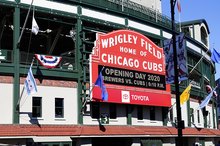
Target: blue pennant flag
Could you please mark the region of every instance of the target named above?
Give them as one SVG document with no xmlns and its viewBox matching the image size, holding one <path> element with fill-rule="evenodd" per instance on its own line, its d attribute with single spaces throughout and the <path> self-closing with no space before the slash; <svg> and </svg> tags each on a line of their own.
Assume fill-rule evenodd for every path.
<svg viewBox="0 0 220 146">
<path fill-rule="evenodd" d="M 97 86 L 101 88 L 102 98 L 102 100 L 107 101 L 108 99 L 108 93 L 106 87 L 104 83 L 102 74 L 102 70 L 101 70 L 95 83 L 95 86 Z"/>
<path fill-rule="evenodd" d="M 28 72 L 28 74 L 25 81 L 25 87 L 28 95 L 30 95 L 37 92 L 37 88 L 36 83 L 34 77 L 32 73 L 32 68 L 31 67 L 33 66 L 31 66 Z"/>
<path fill-rule="evenodd" d="M 199 106 L 200 109 L 204 108 L 209 102 L 211 98 L 213 95 L 213 94 L 217 87 L 215 87 L 208 95 L 202 102 Z"/>
<path fill-rule="evenodd" d="M 213 48 L 211 56 L 211 60 L 216 63 L 220 63 L 220 54 L 217 50 Z"/>
</svg>

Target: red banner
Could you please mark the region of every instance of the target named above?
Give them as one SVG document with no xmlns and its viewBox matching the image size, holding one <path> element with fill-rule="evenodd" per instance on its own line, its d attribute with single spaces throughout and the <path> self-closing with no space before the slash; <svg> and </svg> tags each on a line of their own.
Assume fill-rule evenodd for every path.
<svg viewBox="0 0 220 146">
<path fill-rule="evenodd" d="M 133 104 L 150 105 L 161 106 L 171 106 L 171 100 L 170 87 L 165 82 L 165 60 L 164 56 L 163 49 L 154 44 L 153 42 L 143 35 L 134 31 L 126 30 L 117 30 L 119 31 L 114 31 L 107 34 L 102 34 L 98 33 L 97 38 L 94 45 L 94 49 L 90 59 L 91 59 L 91 67 L 90 65 L 91 73 L 91 86 L 93 86 L 97 78 L 100 71 L 102 71 L 103 79 L 108 91 L 108 102 L 122 103 Z M 95 87 L 91 95 L 93 99 L 101 99 L 101 95 L 99 89 Z M 130 100 L 124 100 L 126 96 Z"/>
</svg>

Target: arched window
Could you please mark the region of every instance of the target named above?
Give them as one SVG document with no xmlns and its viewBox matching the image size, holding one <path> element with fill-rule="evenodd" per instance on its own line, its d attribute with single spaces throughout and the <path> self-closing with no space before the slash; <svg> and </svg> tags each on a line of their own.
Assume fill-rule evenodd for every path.
<svg viewBox="0 0 220 146">
<path fill-rule="evenodd" d="M 201 40 L 207 47 L 208 43 L 208 36 L 204 27 L 201 27 Z"/>
</svg>

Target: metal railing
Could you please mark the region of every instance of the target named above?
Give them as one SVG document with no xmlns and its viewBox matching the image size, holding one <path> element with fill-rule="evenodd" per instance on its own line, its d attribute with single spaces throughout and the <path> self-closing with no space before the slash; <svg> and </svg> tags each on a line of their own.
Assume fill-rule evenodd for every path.
<svg viewBox="0 0 220 146">
<path fill-rule="evenodd" d="M 0 63 L 12 63 L 13 61 L 13 51 L 12 50 L 0 49 Z"/>
<path fill-rule="evenodd" d="M 147 22 L 152 23 L 171 30 L 171 20 L 169 16 L 163 15 L 158 11 L 156 11 L 156 10 L 142 5 L 128 0 L 66 0 L 66 3 L 71 3 L 89 6 L 96 7 L 107 10 L 112 11 L 116 13 L 124 14 L 135 18 L 139 18 L 144 21 L 149 21 Z M 176 31 L 179 31 L 179 26 L 176 21 L 175 29 L 176 27 Z M 55 0 L 53 1 L 57 1 L 61 2 L 59 0 Z"/>
<path fill-rule="evenodd" d="M 55 67 L 55 69 L 59 69 L 72 71 L 76 69 L 75 60 L 75 58 L 74 57 L 70 57 L 62 56 L 61 62 L 58 64 L 59 65 Z M 21 65 L 25 65 L 29 66 L 31 63 L 34 56 L 34 54 L 29 53 L 25 52 L 21 52 L 20 55 L 20 63 Z M 33 63 L 34 66 L 41 66 L 37 60 L 36 58 Z"/>
</svg>

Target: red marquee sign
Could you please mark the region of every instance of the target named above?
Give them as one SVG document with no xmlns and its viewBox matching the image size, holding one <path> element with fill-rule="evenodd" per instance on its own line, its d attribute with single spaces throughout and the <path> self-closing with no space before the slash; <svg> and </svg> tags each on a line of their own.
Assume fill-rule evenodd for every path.
<svg viewBox="0 0 220 146">
<path fill-rule="evenodd" d="M 120 103 L 145 105 L 164 106 L 168 107 L 171 105 L 171 101 L 170 86 L 165 84 L 165 59 L 163 49 L 154 44 L 153 42 L 143 35 L 134 31 L 128 30 L 118 30 L 105 34 L 97 33 L 97 38 L 94 44 L 93 54 L 90 57 L 91 62 L 90 67 L 91 70 L 90 75 L 91 87 L 93 86 L 97 78 L 100 71 L 102 71 L 103 79 L 105 85 L 107 89 L 108 95 L 108 102 Z M 101 99 L 101 94 L 100 89 L 95 87 L 92 91 L 91 95 L 93 99 Z"/>
</svg>

